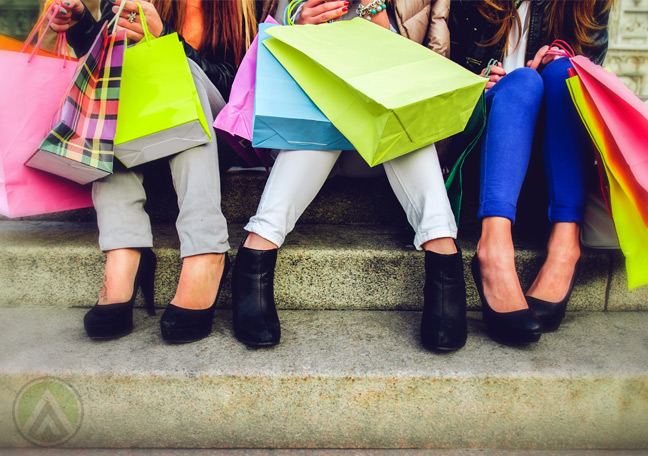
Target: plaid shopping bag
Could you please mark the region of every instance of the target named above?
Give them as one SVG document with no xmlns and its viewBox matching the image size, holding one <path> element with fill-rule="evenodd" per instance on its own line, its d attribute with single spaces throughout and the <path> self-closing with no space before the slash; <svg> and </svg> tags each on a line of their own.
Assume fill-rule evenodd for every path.
<svg viewBox="0 0 648 456">
<path fill-rule="evenodd" d="M 87 54 L 82 60 L 62 107 L 54 118 L 52 130 L 25 165 L 50 172 L 82 184 L 88 183 L 111 174 L 113 169 L 113 151 L 116 128 L 123 61 L 126 39 L 126 30 L 120 30 L 109 35 L 105 23 Z"/>
</svg>

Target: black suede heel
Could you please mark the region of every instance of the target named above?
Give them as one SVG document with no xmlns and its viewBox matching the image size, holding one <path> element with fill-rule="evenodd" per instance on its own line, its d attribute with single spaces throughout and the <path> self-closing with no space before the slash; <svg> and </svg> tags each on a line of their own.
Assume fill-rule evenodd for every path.
<svg viewBox="0 0 648 456">
<path fill-rule="evenodd" d="M 580 270 L 580 258 L 576 264 L 567 294 L 561 302 L 551 302 L 542 300 L 529 296 L 525 296 L 528 305 L 535 313 L 541 321 L 543 325 L 543 332 L 552 332 L 558 329 L 566 313 L 566 308 L 572 293 L 575 282 Z"/>
<path fill-rule="evenodd" d="M 225 253 L 225 263 L 218 290 L 216 297 L 213 303 L 209 308 L 203 309 L 188 309 L 176 306 L 172 304 L 168 304 L 160 320 L 160 327 L 163 340 L 169 343 L 187 343 L 197 341 L 206 337 L 211 333 L 213 318 L 217 303 L 226 277 L 230 268 L 230 263 L 229 256 Z"/>
<path fill-rule="evenodd" d="M 483 315 L 484 320 L 487 325 L 491 338 L 500 343 L 507 345 L 523 345 L 536 342 L 540 339 L 542 332 L 542 324 L 531 308 L 510 312 L 498 312 L 492 309 L 485 298 L 483 288 L 479 260 L 475 253 L 471 265 L 471 271 L 482 303 Z"/>
<path fill-rule="evenodd" d="M 141 249 L 141 255 L 133 286 L 133 294 L 128 302 L 101 305 L 97 304 L 87 312 L 84 318 L 84 326 L 87 334 L 90 338 L 99 340 L 106 339 L 115 339 L 130 334 L 133 328 L 133 308 L 138 289 L 141 288 L 144 296 L 146 309 L 150 315 L 155 315 L 154 298 L 154 278 L 157 261 L 155 255 L 151 249 Z"/>
</svg>

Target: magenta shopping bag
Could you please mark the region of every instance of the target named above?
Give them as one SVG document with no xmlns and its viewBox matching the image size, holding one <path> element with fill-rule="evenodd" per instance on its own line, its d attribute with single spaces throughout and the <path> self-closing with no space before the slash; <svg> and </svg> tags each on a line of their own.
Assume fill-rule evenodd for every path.
<svg viewBox="0 0 648 456">
<path fill-rule="evenodd" d="M 269 168 L 271 161 L 269 150 L 265 149 L 253 148 L 251 144 L 254 107 L 258 40 L 258 35 L 253 41 L 242 61 L 235 77 L 228 102 L 215 119 L 214 126 L 218 132 L 247 164 L 251 166 L 257 166 L 261 165 Z M 272 17 L 268 16 L 264 23 L 279 24 Z"/>
<path fill-rule="evenodd" d="M 25 161 L 32 155 L 52 128 L 52 119 L 62 103 L 76 72 L 76 64 L 63 56 L 55 57 L 36 55 L 40 40 L 32 53 L 23 52 L 0 51 L 0 98 L 2 102 L 0 109 L 0 214 L 16 217 L 40 214 L 93 206 L 89 187 L 85 187 L 60 177 L 24 166 Z M 27 40 L 29 44 L 48 15 L 44 13 Z M 61 5 L 53 4 L 48 10 L 53 18 Z M 64 49 L 64 41 L 59 50 Z"/>
</svg>

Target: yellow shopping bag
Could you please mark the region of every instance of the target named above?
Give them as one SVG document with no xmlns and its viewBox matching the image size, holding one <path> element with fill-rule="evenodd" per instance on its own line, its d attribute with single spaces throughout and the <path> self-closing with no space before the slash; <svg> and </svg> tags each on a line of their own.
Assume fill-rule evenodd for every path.
<svg viewBox="0 0 648 456">
<path fill-rule="evenodd" d="M 573 101 L 595 144 L 609 184 L 609 204 L 620 246 L 626 259 L 626 266 L 629 289 L 648 284 L 648 230 L 637 207 L 637 203 L 628 184 L 626 177 L 610 158 L 616 144 L 588 93 L 583 88 L 577 75 L 567 80 Z"/>
<path fill-rule="evenodd" d="M 311 26 L 273 27 L 266 32 L 274 37 L 263 42 L 322 112 L 353 145 L 363 158 L 372 166 L 382 163 L 462 131 L 465 127 L 486 84 L 486 80 L 428 49 L 397 34 L 359 18 L 354 20 Z"/>
<path fill-rule="evenodd" d="M 183 46 L 176 33 L 155 38 L 148 30 L 142 9 L 139 5 L 144 37 L 141 42 L 125 50 L 115 144 L 114 154 L 125 166 L 130 167 L 176 153 L 208 142 L 213 138 L 202 108 Z"/>
</svg>

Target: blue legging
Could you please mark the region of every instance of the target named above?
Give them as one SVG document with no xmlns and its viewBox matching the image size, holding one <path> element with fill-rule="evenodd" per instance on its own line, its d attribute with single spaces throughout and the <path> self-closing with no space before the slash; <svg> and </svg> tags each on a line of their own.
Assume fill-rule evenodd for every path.
<svg viewBox="0 0 648 456">
<path fill-rule="evenodd" d="M 486 129 L 481 145 L 479 218 L 495 216 L 509 218 L 514 224 L 518 197 L 528 168 L 536 123 L 540 115 L 543 127 L 543 156 L 549 192 L 549 222 L 583 222 L 586 192 L 586 166 L 590 140 L 571 99 L 566 82 L 571 64 L 567 58 L 552 61 L 541 73 L 529 68 L 520 68 L 508 74 L 486 93 L 486 102 L 489 113 Z"/>
</svg>

